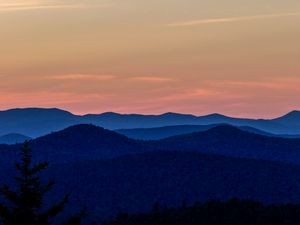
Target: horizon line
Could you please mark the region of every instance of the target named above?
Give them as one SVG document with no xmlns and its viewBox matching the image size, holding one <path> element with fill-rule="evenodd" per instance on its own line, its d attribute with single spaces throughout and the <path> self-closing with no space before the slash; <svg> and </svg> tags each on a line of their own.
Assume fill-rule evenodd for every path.
<svg viewBox="0 0 300 225">
<path fill-rule="evenodd" d="M 275 117 L 267 118 L 261 118 L 257 117 L 253 118 L 254 117 L 248 117 L 232 116 L 225 114 L 217 112 L 214 112 L 206 114 L 198 114 L 190 113 L 176 112 L 168 111 L 160 113 L 137 113 L 131 112 L 133 113 L 127 112 L 129 113 L 123 113 L 115 111 L 105 111 L 97 113 L 76 113 L 66 109 L 55 107 L 15 107 L 17 108 L 12 108 L 0 109 L 0 113 L 15 110 L 26 110 L 30 109 L 51 110 L 57 110 L 66 112 L 71 114 L 75 116 L 99 115 L 101 115 L 109 113 L 121 115 L 132 115 L 153 116 L 160 116 L 168 114 L 187 115 L 198 117 L 202 117 L 207 116 L 216 115 L 237 119 L 243 119 L 264 120 L 271 120 L 279 118 L 294 112 L 300 112 L 300 108 L 299 110 L 296 109 L 288 111 L 288 112 Z"/>
</svg>

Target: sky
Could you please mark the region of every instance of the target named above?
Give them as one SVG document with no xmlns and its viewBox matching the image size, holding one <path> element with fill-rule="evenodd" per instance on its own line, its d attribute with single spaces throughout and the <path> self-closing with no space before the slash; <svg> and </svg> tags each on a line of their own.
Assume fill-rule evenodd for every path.
<svg viewBox="0 0 300 225">
<path fill-rule="evenodd" d="M 0 0 L 0 109 L 32 107 L 56 107 L 68 110 L 76 114 L 97 113 L 109 111 L 124 113 L 158 114 L 171 111 L 199 115 L 218 113 L 239 117 L 264 118 L 272 118 L 300 108 L 300 0 L 294 0 L 113 0 Z"/>
</svg>

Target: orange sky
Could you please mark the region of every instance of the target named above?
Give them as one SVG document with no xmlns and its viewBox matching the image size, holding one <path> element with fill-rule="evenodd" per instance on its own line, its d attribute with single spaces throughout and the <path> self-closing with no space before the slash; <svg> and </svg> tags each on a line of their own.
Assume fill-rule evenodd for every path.
<svg viewBox="0 0 300 225">
<path fill-rule="evenodd" d="M 223 0 L 88 0 L 84 1 L 68 0 L 53 1 L 49 0 L 0 0 L 0 109 L 20 107 L 59 107 L 79 114 L 112 111 L 124 113 L 134 113 L 156 114 L 169 111 L 198 114 L 206 114 L 216 112 L 234 116 L 241 116 L 267 118 L 274 117 L 295 109 L 300 109 L 300 28 L 300 0 L 294 0 Z"/>
</svg>

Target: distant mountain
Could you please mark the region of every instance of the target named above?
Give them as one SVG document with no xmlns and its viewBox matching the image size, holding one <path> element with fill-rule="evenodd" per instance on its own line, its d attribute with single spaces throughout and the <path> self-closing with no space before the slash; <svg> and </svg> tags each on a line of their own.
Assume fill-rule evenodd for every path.
<svg viewBox="0 0 300 225">
<path fill-rule="evenodd" d="M 97 125 L 105 127 L 109 129 L 114 129 L 137 128 L 144 128 L 173 125 L 184 124 L 192 124 L 197 122 L 197 117 L 193 115 L 183 114 L 171 113 L 167 113 L 159 115 L 150 115 L 128 114 L 106 113 L 96 115 L 87 115 L 83 117 L 89 121 L 97 124 Z"/>
<path fill-rule="evenodd" d="M 191 133 L 196 132 L 206 131 L 219 125 L 213 125 L 188 125 L 168 126 L 164 127 L 148 128 L 125 129 L 123 129 L 115 130 L 115 131 L 126 136 L 130 138 L 141 140 L 157 140 L 169 137 L 174 136 Z"/>
<path fill-rule="evenodd" d="M 183 125 L 171 126 L 151 128 L 145 128 L 127 129 L 123 129 L 115 130 L 115 131 L 128 137 L 133 139 L 142 140 L 157 140 L 166 138 L 190 133 L 206 131 L 212 128 L 222 125 L 227 125 L 225 124 L 214 124 L 210 125 Z M 237 127 L 241 130 L 248 131 L 248 132 L 262 135 L 272 137 L 297 138 L 300 138 L 300 135 L 283 135 L 285 134 L 278 135 L 270 133 L 254 128 L 246 126 L 240 126 L 242 127 Z"/>
<path fill-rule="evenodd" d="M 160 115 L 119 114 L 111 112 L 100 114 L 92 114 L 79 116 L 63 110 L 57 109 L 28 108 L 26 109 L 15 109 L 4 111 L 0 111 L 0 136 L 10 133 L 19 133 L 34 138 L 48 134 L 48 133 L 58 131 L 73 125 L 82 124 L 92 124 L 113 130 L 120 129 L 147 128 L 151 128 L 168 126 L 189 125 L 203 125 L 224 124 L 228 124 L 236 126 L 243 126 L 252 127 L 269 133 L 289 135 L 296 135 L 300 134 L 300 125 L 299 112 L 295 111 L 288 114 L 283 117 L 271 120 L 261 120 L 237 118 L 228 117 L 220 114 L 213 114 L 205 116 L 196 116 L 187 114 L 167 113 Z"/>
<path fill-rule="evenodd" d="M 0 111 L 0 125 L 1 123 L 0 131 L 0 135 L 4 135 L 10 133 L 18 133 L 23 134 L 27 136 L 34 137 L 45 135 L 53 131 L 57 131 L 63 129 L 72 125 L 80 123 L 80 120 L 78 120 L 78 117 L 66 111 L 58 109 L 49 109 L 31 108 L 26 109 L 15 109 L 4 111 Z"/>
<path fill-rule="evenodd" d="M 290 134 L 277 134 L 271 133 L 261 130 L 248 126 L 240 126 L 236 128 L 239 128 L 241 130 L 250 132 L 251 133 L 259 134 L 265 136 L 272 137 L 291 138 L 295 139 L 296 138 L 300 138 L 300 134 L 296 135 L 298 134 L 291 135 L 293 134 L 288 135 Z"/>
<path fill-rule="evenodd" d="M 163 150 L 165 149 L 185 151 L 195 151 L 205 153 L 209 153 L 241 158 L 248 158 L 281 161 L 300 164 L 300 139 L 293 139 L 273 137 L 269 137 L 241 130 L 232 126 L 219 126 L 203 132 L 199 132 L 183 135 L 175 136 L 157 141 L 151 142 L 159 148 Z"/>
<path fill-rule="evenodd" d="M 296 126 L 294 125 L 300 126 L 300 111 L 293 111 L 283 116 L 273 120 L 274 122 L 282 124 Z"/>
<path fill-rule="evenodd" d="M 138 153 L 145 149 L 143 143 L 128 138 L 115 132 L 91 125 L 75 125 L 61 131 L 52 133 L 48 135 L 38 138 L 30 142 L 30 144 L 35 152 L 42 152 L 43 157 L 45 157 L 49 160 L 57 162 L 92 160 L 110 158 L 126 154 Z"/>
<path fill-rule="evenodd" d="M 196 116 L 187 114 L 167 113 L 160 115 L 149 115 L 127 114 L 107 113 L 96 115 L 88 115 L 83 117 L 89 121 L 89 122 L 109 129 L 117 130 L 124 129 L 147 128 L 152 128 L 169 126 L 188 125 L 206 125 L 227 124 L 235 126 L 247 126 L 267 132 L 273 133 L 286 134 L 300 134 L 300 127 L 296 126 L 286 125 L 279 123 L 274 122 L 271 120 L 261 120 L 249 119 L 235 118 L 229 117 L 219 114 L 214 114 L 203 116 Z"/>
<path fill-rule="evenodd" d="M 56 162 L 77 161 L 103 159 L 113 158 L 123 155 L 139 153 L 143 153 L 147 151 L 162 150 L 191 151 L 216 154 L 240 158 L 248 158 L 287 162 L 300 164 L 300 139 L 291 139 L 265 136 L 242 130 L 233 126 L 225 125 L 218 126 L 202 132 L 195 132 L 190 134 L 174 136 L 169 138 L 155 141 L 141 141 L 128 138 L 116 132 L 92 125 L 75 125 L 66 129 L 36 139 L 31 141 L 31 145 L 34 151 L 43 152 L 42 156 L 48 160 Z"/>
<path fill-rule="evenodd" d="M 128 154 L 143 152 L 147 150 L 148 146 L 141 142 L 127 138 L 127 137 L 106 129 L 92 125 L 75 125 L 60 131 L 51 133 L 51 134 L 32 140 L 29 143 L 33 151 L 34 159 L 36 161 L 48 161 L 52 163 L 62 163 L 89 160 L 106 159 Z M 0 167 L 10 163 L 18 158 L 17 150 L 22 146 L 18 144 L 16 145 L 0 145 Z"/>
<path fill-rule="evenodd" d="M 169 151 L 189 151 L 222 155 L 238 158 L 265 159 L 263 160 L 278 161 L 300 164 L 300 139 L 296 139 L 269 137 L 244 131 L 232 126 L 225 125 L 212 128 L 206 131 L 174 136 L 164 139 L 152 141 L 141 141 L 128 138 L 125 136 L 103 128 L 92 125 L 75 125 L 64 130 L 47 135 L 30 141 L 34 154 L 38 156 L 37 160 L 46 160 L 55 163 L 114 158 L 123 155 L 141 153 L 152 151 L 164 150 Z M 16 157 L 15 151 L 21 145 L 14 145 L 8 146 L 4 145 L 0 146 L 0 162 L 10 161 Z"/>
<path fill-rule="evenodd" d="M 281 134 L 283 135 L 278 134 L 278 135 L 272 133 L 266 132 L 262 130 L 257 129 L 249 126 L 241 126 L 236 128 L 238 128 L 238 129 L 249 132 L 250 133 L 258 134 L 261 135 L 271 137 L 286 137 L 288 136 L 290 138 L 296 138 L 300 137 L 300 135 L 298 136 L 294 135 L 296 136 L 290 135 L 292 136 Z"/>
<path fill-rule="evenodd" d="M 27 136 L 20 134 L 10 133 L 12 134 L 8 134 L 6 135 L 0 136 L 0 144 L 9 144 L 9 145 L 18 143 L 22 143 L 26 141 L 27 140 L 31 140 L 31 138 Z"/>
</svg>

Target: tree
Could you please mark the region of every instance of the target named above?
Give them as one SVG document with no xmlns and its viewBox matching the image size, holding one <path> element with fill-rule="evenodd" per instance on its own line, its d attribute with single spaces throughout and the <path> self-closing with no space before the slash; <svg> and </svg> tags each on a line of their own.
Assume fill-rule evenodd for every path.
<svg viewBox="0 0 300 225">
<path fill-rule="evenodd" d="M 32 160 L 31 150 L 27 141 L 21 148 L 21 161 L 15 165 L 16 168 L 19 175 L 15 177 L 16 189 L 10 188 L 7 184 L 0 188 L 0 194 L 5 198 L 5 203 L 0 204 L 0 224 L 7 225 L 49 225 L 54 224 L 54 218 L 63 211 L 65 205 L 68 201 L 70 195 L 65 195 L 61 201 L 53 205 L 47 209 L 43 209 L 43 202 L 45 195 L 51 190 L 55 183 L 51 181 L 45 184 L 42 183 L 39 174 L 49 166 L 47 162 L 40 163 L 33 165 Z M 76 224 L 80 224 L 80 216 L 76 215 L 68 220 L 67 225 Z"/>
</svg>

